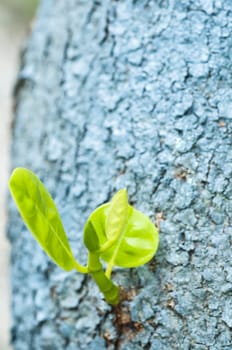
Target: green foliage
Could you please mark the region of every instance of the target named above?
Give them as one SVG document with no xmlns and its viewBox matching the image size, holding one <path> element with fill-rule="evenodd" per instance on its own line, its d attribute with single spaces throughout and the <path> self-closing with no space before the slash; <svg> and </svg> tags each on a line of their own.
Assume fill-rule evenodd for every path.
<svg viewBox="0 0 232 350">
<path fill-rule="evenodd" d="M 29 229 L 41 246 L 54 262 L 66 271 L 69 271 L 75 268 L 77 263 L 72 253 L 64 228 L 55 204 L 51 196 L 43 184 L 35 174 L 29 170 L 24 168 L 16 168 L 12 174 L 9 183 L 9 187 L 12 195 L 17 205 L 19 211 L 25 223 Z"/>
<path fill-rule="evenodd" d="M 101 258 L 109 264 L 107 270 L 107 275 L 109 276 L 114 265 L 127 268 L 139 266 L 148 262 L 154 255 L 158 247 L 159 238 L 157 229 L 146 216 L 126 203 L 125 206 L 125 197 L 122 206 L 122 199 L 118 200 L 119 193 L 126 190 L 120 190 L 113 198 L 111 202 L 101 206 L 92 213 L 87 221 L 84 231 L 85 243 L 88 249 L 93 236 L 99 244 L 95 246 L 95 252 L 97 248 Z M 112 221 L 108 221 L 110 216 L 112 217 Z M 91 225 L 92 231 L 87 229 Z M 109 232 L 113 232 L 112 236 Z M 98 248 L 100 243 L 100 249 Z"/>
<path fill-rule="evenodd" d="M 109 204 L 108 214 L 105 218 L 105 229 L 106 237 L 108 241 L 115 241 L 119 239 L 124 230 L 127 221 L 128 211 L 128 202 L 126 189 L 122 189 L 116 193 Z"/>
<path fill-rule="evenodd" d="M 106 300 L 111 304 L 117 304 L 119 301 L 119 287 L 113 284 L 110 278 L 112 270 L 114 266 L 126 267 L 126 268 L 139 266 L 148 262 L 154 255 L 158 247 L 158 231 L 151 221 L 143 214 L 128 204 L 127 193 L 126 189 L 122 189 L 115 194 L 111 201 L 99 207 L 91 214 L 86 223 L 84 229 L 84 243 L 89 252 L 88 262 L 86 267 L 79 264 L 75 259 L 72 252 L 61 220 L 55 204 L 51 196 L 43 184 L 36 175 L 29 170 L 24 168 L 16 168 L 12 174 L 9 183 L 9 187 L 13 198 L 24 221 L 34 236 L 41 246 L 57 265 L 67 271 L 75 269 L 83 273 L 89 273 L 93 278 L 103 293 Z M 105 272 L 102 266 L 101 259 L 107 263 L 107 267 Z"/>
</svg>

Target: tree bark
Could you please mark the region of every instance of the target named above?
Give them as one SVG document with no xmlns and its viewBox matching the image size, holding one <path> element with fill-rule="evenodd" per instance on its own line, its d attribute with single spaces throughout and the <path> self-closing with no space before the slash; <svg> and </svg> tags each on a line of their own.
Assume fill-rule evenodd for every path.
<svg viewBox="0 0 232 350">
<path fill-rule="evenodd" d="M 57 204 L 75 254 L 83 264 L 86 260 L 86 253 L 82 243 L 83 225 L 91 211 L 110 198 L 116 190 L 124 187 L 128 188 L 130 203 L 160 223 L 160 245 L 155 260 L 145 266 L 131 270 L 116 270 L 113 279 L 130 291 L 131 297 L 119 311 L 107 305 L 92 280 L 75 272 L 64 273 L 50 261 L 27 231 L 18 215 L 14 204 L 10 201 L 9 234 L 12 244 L 13 323 L 12 340 L 15 350 L 138 349 L 163 350 L 232 350 L 232 274 L 231 253 L 232 231 L 231 227 L 232 191 L 232 88 L 231 59 L 232 4 L 230 0 L 153 0 L 95 1 L 73 0 L 42 0 L 34 28 L 24 53 L 16 90 L 16 110 L 13 128 L 12 167 L 25 166 L 36 172 L 50 190 Z"/>
</svg>

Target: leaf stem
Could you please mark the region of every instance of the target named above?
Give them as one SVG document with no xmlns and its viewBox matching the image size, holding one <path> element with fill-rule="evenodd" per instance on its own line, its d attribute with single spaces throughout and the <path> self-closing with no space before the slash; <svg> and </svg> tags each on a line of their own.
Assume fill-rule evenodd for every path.
<svg viewBox="0 0 232 350">
<path fill-rule="evenodd" d="M 112 260 L 107 266 L 105 274 L 107 278 L 110 278 L 111 276 L 112 271 L 113 267 L 113 265 Z"/>
<path fill-rule="evenodd" d="M 115 238 L 111 240 L 107 240 L 101 247 L 97 252 L 98 253 L 102 253 L 106 251 L 107 249 L 111 248 L 111 247 L 116 241 L 118 237 L 115 237 Z"/>
<path fill-rule="evenodd" d="M 120 299 L 120 291 L 119 286 L 115 285 L 105 274 L 101 263 L 99 257 L 99 255 L 95 253 L 89 252 L 88 261 L 88 270 L 90 274 L 98 286 L 101 292 L 103 293 L 106 300 L 109 304 L 116 305 L 119 303 Z"/>
<path fill-rule="evenodd" d="M 80 264 L 75 260 L 74 260 L 73 264 L 75 269 L 79 272 L 85 274 L 86 274 L 90 271 L 88 271 L 88 267 L 84 266 Z"/>
</svg>

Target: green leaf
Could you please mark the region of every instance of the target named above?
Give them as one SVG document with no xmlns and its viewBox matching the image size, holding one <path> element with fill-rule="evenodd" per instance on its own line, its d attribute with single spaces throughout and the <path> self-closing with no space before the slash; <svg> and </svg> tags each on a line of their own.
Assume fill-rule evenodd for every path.
<svg viewBox="0 0 232 350">
<path fill-rule="evenodd" d="M 147 216 L 132 207 L 133 206 L 128 205 L 128 213 L 126 225 L 120 237 L 107 249 L 103 251 L 100 250 L 100 255 L 102 259 L 109 263 L 110 267 L 114 265 L 122 267 L 134 267 L 142 265 L 148 262 L 154 255 L 158 247 L 159 240 L 158 231 L 157 229 Z M 87 223 L 91 222 L 91 224 L 94 229 L 95 235 L 97 235 L 100 247 L 107 245 L 108 239 L 106 232 L 106 224 L 111 208 L 111 203 L 106 203 L 95 210 L 90 216 Z"/>
<path fill-rule="evenodd" d="M 55 263 L 65 270 L 69 271 L 77 267 L 78 263 L 76 262 L 69 245 L 65 231 L 56 206 L 51 196 L 43 184 L 35 174 L 29 170 L 24 168 L 16 168 L 11 175 L 9 182 L 9 187 L 12 195 L 17 205 L 19 211 L 25 223 L 41 246 L 52 259 Z"/>
<path fill-rule="evenodd" d="M 109 204 L 108 217 L 102 221 L 102 216 L 98 216 L 99 211 L 95 210 L 91 215 L 92 220 L 88 219 L 84 228 L 84 243 L 88 250 L 92 252 L 98 252 L 103 249 L 104 250 L 113 244 L 119 237 L 125 226 L 127 218 L 128 206 L 127 194 L 126 189 L 122 189 L 116 193 Z M 98 236 L 97 232 L 103 230 L 106 232 L 106 238 L 107 238 L 105 246 Z"/>
<path fill-rule="evenodd" d="M 90 252 L 95 252 L 99 250 L 100 248 L 99 240 L 94 227 L 91 221 L 88 220 L 85 225 L 84 230 L 84 235 L 83 240 L 84 238 L 84 243 L 87 248 Z"/>
<path fill-rule="evenodd" d="M 135 209 L 131 206 L 129 206 L 128 215 L 128 220 L 126 228 L 120 241 L 116 241 L 116 243 L 108 250 L 104 252 L 101 256 L 105 261 L 109 263 L 117 266 L 126 267 L 134 267 L 142 265 L 148 262 L 153 257 L 157 250 L 159 241 L 158 230 L 146 215 Z"/>
<path fill-rule="evenodd" d="M 105 228 L 106 232 L 107 239 L 110 240 L 116 240 L 120 235 L 123 231 L 127 220 L 128 208 L 128 204 L 127 193 L 126 189 L 122 189 L 116 193 L 110 202 L 108 214 L 106 218 Z"/>
</svg>

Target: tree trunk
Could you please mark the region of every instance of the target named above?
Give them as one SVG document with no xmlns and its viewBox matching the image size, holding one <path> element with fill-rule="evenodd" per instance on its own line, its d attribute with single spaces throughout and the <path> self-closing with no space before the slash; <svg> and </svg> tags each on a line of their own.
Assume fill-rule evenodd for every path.
<svg viewBox="0 0 232 350">
<path fill-rule="evenodd" d="M 34 29 L 24 54 L 16 90 L 16 114 L 13 128 L 12 167 L 25 166 L 36 172 L 50 190 L 57 204 L 75 254 L 84 264 L 87 254 L 82 244 L 83 225 L 91 211 L 110 198 L 117 189 L 127 186 L 130 202 L 138 209 L 160 222 L 160 245 L 155 260 L 143 267 L 129 270 L 117 269 L 112 278 L 131 292 L 131 299 L 117 312 L 105 303 L 93 281 L 75 272 L 64 273 L 48 259 L 28 232 L 18 215 L 14 204 L 10 202 L 9 236 L 12 243 L 13 319 L 12 340 L 15 350 L 139 349 L 162 350 L 232 350 L 232 273 L 231 252 L 232 232 L 230 219 L 232 206 L 232 138 L 232 53 L 231 49 L 232 5 L 231 0 L 138 0 L 111 1 L 57 0 L 42 0 Z"/>
</svg>

